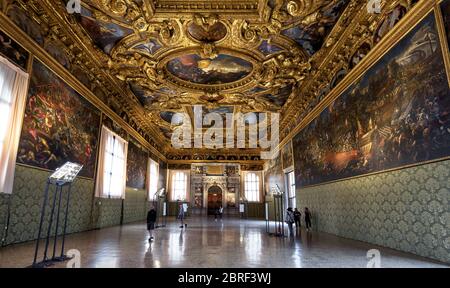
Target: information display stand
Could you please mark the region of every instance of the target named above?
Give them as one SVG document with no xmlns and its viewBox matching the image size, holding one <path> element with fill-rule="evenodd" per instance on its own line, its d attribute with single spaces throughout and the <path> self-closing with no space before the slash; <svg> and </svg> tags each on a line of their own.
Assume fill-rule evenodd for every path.
<svg viewBox="0 0 450 288">
<path fill-rule="evenodd" d="M 64 261 L 70 259 L 69 257 L 64 254 L 64 248 L 66 232 L 68 220 L 68 216 L 70 201 L 71 185 L 81 170 L 83 166 L 75 163 L 68 162 L 59 168 L 48 178 L 44 192 L 43 204 L 41 210 L 40 220 L 37 240 L 36 241 L 34 259 L 31 267 L 40 268 L 52 265 L 55 262 Z M 46 236 L 44 253 L 42 261 L 37 262 L 42 231 L 46 213 L 46 209 L 49 198 L 49 192 L 54 185 L 55 191 L 53 197 Z M 63 214 L 64 219 L 62 240 L 60 256 L 56 256 L 56 251 L 60 221 L 60 216 L 64 187 L 67 187 L 67 197 L 65 210 Z M 56 227 L 54 229 L 54 235 L 53 252 L 51 258 L 48 257 L 48 252 L 55 212 L 56 208 Z M 58 207 L 56 207 L 57 198 L 58 200 Z"/>
<path fill-rule="evenodd" d="M 272 236 L 281 237 L 285 237 L 284 220 L 283 202 L 284 196 L 284 192 L 280 190 L 279 186 L 277 184 L 275 188 L 274 186 L 272 189 L 274 204 L 274 232 L 272 233 L 268 233 Z"/>
<path fill-rule="evenodd" d="M 157 228 L 162 227 L 166 227 L 167 215 L 167 208 L 166 197 L 165 188 L 162 188 L 155 193 L 155 197 L 154 206 L 157 212 L 157 218 L 155 227 Z"/>
<path fill-rule="evenodd" d="M 267 233 L 269 233 L 270 228 L 269 211 L 269 202 L 265 201 L 264 205 L 265 215 L 266 232 Z"/>
</svg>

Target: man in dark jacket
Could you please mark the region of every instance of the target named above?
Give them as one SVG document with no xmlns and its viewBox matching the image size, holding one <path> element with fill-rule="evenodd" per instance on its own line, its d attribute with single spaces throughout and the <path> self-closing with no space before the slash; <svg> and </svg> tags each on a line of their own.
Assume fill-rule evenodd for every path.
<svg viewBox="0 0 450 288">
<path fill-rule="evenodd" d="M 153 241 L 154 237 L 153 236 L 153 230 L 155 229 L 155 225 L 157 214 L 155 208 L 152 206 L 147 215 L 147 230 L 149 231 L 149 235 L 150 235 L 149 241 Z"/>
</svg>

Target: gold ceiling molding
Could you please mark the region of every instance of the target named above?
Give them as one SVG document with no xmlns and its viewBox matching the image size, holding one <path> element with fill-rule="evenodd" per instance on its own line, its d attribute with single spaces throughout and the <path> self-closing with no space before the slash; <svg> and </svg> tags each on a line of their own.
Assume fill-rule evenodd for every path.
<svg viewBox="0 0 450 288">
<path fill-rule="evenodd" d="M 102 92 L 103 96 L 97 95 L 100 101 L 136 131 L 162 154 L 175 158 L 189 156 L 191 152 L 171 148 L 170 135 L 175 127 L 161 117 L 161 113 L 183 111 L 195 104 L 204 106 L 210 109 L 231 106 L 242 112 L 281 112 L 280 137 L 288 135 L 311 108 L 315 106 L 335 74 L 346 69 L 350 59 L 360 45 L 368 40 L 382 19 L 381 15 L 369 15 L 363 7 L 368 3 L 364 0 L 239 0 L 160 0 L 156 1 L 144 0 L 82 0 L 82 14 L 68 15 L 63 1 L 49 0 L 10 0 L 26 10 L 46 31 L 45 42 L 58 42 L 70 59 L 70 63 L 78 66 L 88 74 L 89 90 Z M 225 152 L 204 149 L 195 152 L 206 157 L 211 153 L 217 155 L 254 155 L 260 151 L 253 149 L 232 149 Z M 411 4 L 408 0 L 399 1 L 384 1 L 383 11 L 400 2 Z M 316 42 L 301 44 L 304 39 L 301 33 L 308 33 Z"/>
<path fill-rule="evenodd" d="M 342 69 L 347 74 L 351 68 L 349 65 L 353 53 L 364 43 L 370 43 L 370 48 L 374 47 L 373 36 L 376 30 L 384 19 L 384 17 L 399 5 L 403 6 L 409 10 L 412 8 L 412 1 L 406 0 L 394 0 L 390 1 L 383 1 L 382 14 L 368 13 L 366 7 L 367 1 L 355 1 L 350 4 L 335 27 L 333 32 L 329 36 L 327 42 L 334 42 L 319 63 L 313 73 L 313 77 L 308 78 L 299 89 L 299 93 L 303 97 L 296 97 L 284 107 L 282 122 L 280 126 L 280 134 L 281 140 L 292 133 L 302 120 L 326 95 L 320 92 L 333 81 L 333 77 Z M 347 27 L 341 33 L 340 37 L 336 40 L 335 32 L 337 33 L 343 26 Z M 296 121 L 291 121 L 288 119 L 296 119 Z M 346 19 L 351 16 L 351 20 Z"/>
<path fill-rule="evenodd" d="M 371 49 L 367 56 L 363 58 L 359 64 L 347 74 L 343 80 L 317 105 L 304 117 L 301 119 L 300 123 L 283 138 L 278 147 L 280 149 L 293 138 L 312 121 L 327 107 L 352 85 L 364 73 L 382 57 L 412 29 L 413 29 L 418 22 L 428 15 L 431 11 L 435 11 L 439 20 L 439 8 L 437 5 L 442 0 L 428 0 L 426 1 L 419 1 L 396 25 L 393 29 L 389 31 L 381 41 L 376 45 L 376 49 Z M 391 5 L 383 7 L 389 10 L 401 3 L 409 4 L 405 1 L 392 1 Z M 442 27 L 439 29 L 440 37 L 442 40 L 446 35 Z M 444 58 L 450 59 L 450 56 L 447 49 Z M 450 74 L 449 66 L 447 70 Z M 438 27 L 443 24 L 441 22 Z"/>
<path fill-rule="evenodd" d="M 64 6 L 60 3 L 53 3 L 53 1 L 20 1 L 9 1 L 11 5 L 16 3 L 26 11 L 30 16 L 34 20 L 41 24 L 40 28 L 44 32 L 49 32 L 49 36 L 45 37 L 45 42 L 51 42 L 51 38 L 56 39 L 63 44 L 67 43 L 67 50 L 75 51 L 75 57 L 71 60 L 90 75 L 90 81 L 95 84 L 89 88 L 98 87 L 106 88 L 108 96 L 103 101 L 112 108 L 116 107 L 122 111 L 115 110 L 116 114 L 124 114 L 123 119 L 134 129 L 144 134 L 145 129 L 146 139 L 156 151 L 163 151 L 164 144 L 162 138 L 158 138 L 158 132 L 143 115 L 143 110 L 137 105 L 133 105 L 130 101 L 126 101 L 123 96 L 127 94 L 131 94 L 128 98 L 133 99 L 131 93 L 113 79 L 110 73 L 106 70 L 104 65 L 105 59 L 104 54 L 99 53 L 98 49 L 88 46 L 91 39 L 81 36 L 72 30 L 77 27 L 71 24 L 70 15 L 68 15 Z"/>
<path fill-rule="evenodd" d="M 194 13 L 209 13 L 212 11 L 225 17 L 235 18 L 250 19 L 258 21 L 262 21 L 267 17 L 268 11 L 266 3 L 266 0 L 223 0 L 219 1 L 203 0 L 191 0 L 187 1 L 183 0 L 144 0 L 149 12 L 149 19 L 154 19 L 158 20 L 172 17 L 189 18 Z"/>
<path fill-rule="evenodd" d="M 137 140 L 146 148 L 156 155 L 160 159 L 167 162 L 167 158 L 152 146 L 137 131 L 121 118 L 116 113 L 97 97 L 94 94 L 69 72 L 58 62 L 52 57 L 40 46 L 26 34 L 22 30 L 18 29 L 14 23 L 0 11 L 0 23 L 1 29 L 13 39 L 19 43 L 35 57 L 44 63 L 47 67 L 53 71 L 86 99 L 103 113 L 121 126 L 129 135 Z"/>
</svg>

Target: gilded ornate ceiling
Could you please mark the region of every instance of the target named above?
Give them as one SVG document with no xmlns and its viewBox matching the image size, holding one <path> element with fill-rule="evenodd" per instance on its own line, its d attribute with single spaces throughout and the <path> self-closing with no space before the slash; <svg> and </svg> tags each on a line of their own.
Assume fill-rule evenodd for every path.
<svg viewBox="0 0 450 288">
<path fill-rule="evenodd" d="M 82 6 L 81 13 L 69 14 L 65 8 L 67 1 L 47 0 L 37 1 L 2 1 L 1 8 L 16 24 L 42 46 L 99 98 L 124 119 L 152 145 L 170 159 L 202 159 L 212 151 L 200 149 L 185 151 L 171 147 L 170 138 L 178 120 L 172 121 L 175 112 L 185 112 L 193 117 L 192 105 L 203 105 L 207 110 L 221 113 L 254 112 L 281 112 L 280 137 L 288 135 L 305 115 L 346 75 L 407 12 L 415 1 L 405 0 L 383 1 L 382 13 L 367 13 L 366 0 L 153 0 L 81 0 Z M 258 155 L 259 149 L 221 149 L 212 152 L 225 155 Z M 39 25 L 25 25 L 29 21 L 36 21 Z"/>
</svg>

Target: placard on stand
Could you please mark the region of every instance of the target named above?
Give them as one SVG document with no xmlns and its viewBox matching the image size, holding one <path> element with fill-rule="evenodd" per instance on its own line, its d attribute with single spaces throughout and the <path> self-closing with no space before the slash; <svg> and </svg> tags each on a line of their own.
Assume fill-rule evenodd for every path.
<svg viewBox="0 0 450 288">
<path fill-rule="evenodd" d="M 70 201 L 71 185 L 83 167 L 82 165 L 70 162 L 67 162 L 52 174 L 48 177 L 44 193 L 44 197 L 41 211 L 38 235 L 36 242 L 34 258 L 31 267 L 41 268 L 52 265 L 55 262 L 64 261 L 70 259 L 69 257 L 64 254 L 64 248 Z M 49 191 L 51 186 L 55 186 L 55 192 L 54 192 L 48 224 L 47 233 L 45 240 L 45 248 L 42 261 L 37 262 L 41 237 L 46 210 L 47 203 L 49 199 Z M 61 252 L 60 256 L 56 256 L 56 249 L 58 237 L 58 233 L 60 222 L 60 213 L 63 195 L 63 187 L 68 186 L 66 205 L 64 213 L 63 235 L 62 236 Z M 58 205 L 56 215 L 56 224 L 54 230 L 53 254 L 51 258 L 48 258 L 48 252 L 55 212 L 57 198 L 58 200 Z"/>
</svg>

